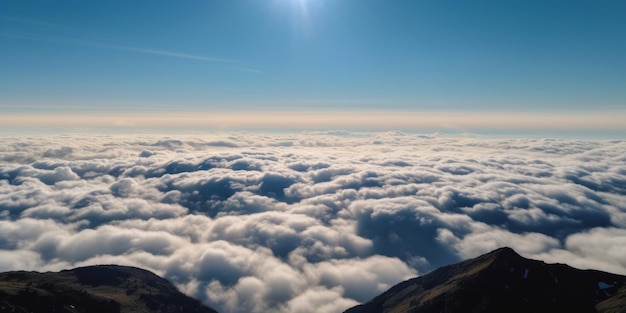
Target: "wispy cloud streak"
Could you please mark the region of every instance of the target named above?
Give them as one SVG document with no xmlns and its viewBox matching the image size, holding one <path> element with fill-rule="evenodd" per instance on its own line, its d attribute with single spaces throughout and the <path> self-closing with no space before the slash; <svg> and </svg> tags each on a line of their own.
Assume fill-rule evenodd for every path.
<svg viewBox="0 0 626 313">
<path fill-rule="evenodd" d="M 187 59 L 206 61 L 212 62 L 227 63 L 237 63 L 237 61 L 222 58 L 218 58 L 203 56 L 189 54 L 162 50 L 148 49 L 126 46 L 108 45 L 99 43 L 95 44 L 95 43 L 91 45 L 97 45 L 103 47 L 119 50 L 147 54 L 160 55 L 178 58 Z"/>
<path fill-rule="evenodd" d="M 177 58 L 222 63 L 238 63 L 237 61 L 224 58 L 220 58 L 205 56 L 191 54 L 172 51 L 157 49 L 149 49 L 123 45 L 116 45 L 95 41 L 55 36 L 51 36 L 14 32 L 0 32 L 0 37 L 24 39 L 28 40 L 43 41 L 64 44 L 68 44 L 80 46 L 96 47 L 145 54 L 159 55 Z"/>
</svg>

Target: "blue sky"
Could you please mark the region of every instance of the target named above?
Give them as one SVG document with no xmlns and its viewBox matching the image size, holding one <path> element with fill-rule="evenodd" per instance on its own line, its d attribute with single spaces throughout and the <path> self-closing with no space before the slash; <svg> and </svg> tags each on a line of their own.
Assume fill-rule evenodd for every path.
<svg viewBox="0 0 626 313">
<path fill-rule="evenodd" d="M 175 1 L 3 1 L 0 5 L 0 110 L 6 114 L 34 114 L 164 112 L 332 111 L 355 112 L 369 111 L 477 113 L 573 114 L 604 113 L 608 116 L 623 115 L 626 104 L 626 3 L 621 1 L 443 1 L 299 0 L 249 0 L 239 1 Z"/>
</svg>

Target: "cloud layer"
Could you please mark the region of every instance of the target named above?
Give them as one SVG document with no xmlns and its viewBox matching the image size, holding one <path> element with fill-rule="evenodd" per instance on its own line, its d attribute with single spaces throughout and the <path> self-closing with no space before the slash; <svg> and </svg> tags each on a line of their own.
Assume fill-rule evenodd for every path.
<svg viewBox="0 0 626 313">
<path fill-rule="evenodd" d="M 449 263 L 476 256 L 502 246 L 510 246 L 527 257 L 626 274 L 626 168 L 626 142 L 553 139 L 486 139 L 409 135 L 399 132 L 377 133 L 355 133 L 338 131 L 289 134 L 232 133 L 170 137 L 141 135 L 129 136 L 100 136 L 0 137 L 0 270 L 54 270 L 91 264 L 116 263 L 151 269 L 176 283 L 182 290 L 222 312 L 338 312 L 370 298 L 398 282 Z"/>
</svg>

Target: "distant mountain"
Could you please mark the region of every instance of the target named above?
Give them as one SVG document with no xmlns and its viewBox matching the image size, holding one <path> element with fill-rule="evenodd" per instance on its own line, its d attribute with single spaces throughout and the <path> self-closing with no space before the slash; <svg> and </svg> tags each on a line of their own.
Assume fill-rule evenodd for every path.
<svg viewBox="0 0 626 313">
<path fill-rule="evenodd" d="M 525 259 L 509 248 L 501 248 L 476 258 L 440 268 L 428 274 L 402 282 L 366 303 L 349 309 L 344 313 L 402 313 L 406 312 L 437 313 L 473 312 L 477 313 L 526 312 L 581 312 L 626 313 L 626 276 L 591 270 L 579 270 L 563 264 L 547 264 L 541 261 Z"/>
<path fill-rule="evenodd" d="M 145 312 L 216 313 L 216 311 L 203 305 L 198 301 L 183 294 L 170 282 L 148 271 L 137 268 L 112 265 L 99 265 L 72 269 L 59 272 L 48 272 L 44 273 L 20 271 L 0 273 L 0 313 L 42 312 L 71 313 L 85 312 L 94 313 L 134 312 L 138 313 Z"/>
</svg>

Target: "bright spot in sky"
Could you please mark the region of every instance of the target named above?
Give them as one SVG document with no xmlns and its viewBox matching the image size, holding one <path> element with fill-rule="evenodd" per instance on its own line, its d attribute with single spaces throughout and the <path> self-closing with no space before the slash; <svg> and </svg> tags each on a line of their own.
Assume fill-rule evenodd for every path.
<svg viewBox="0 0 626 313">
<path fill-rule="evenodd" d="M 294 6 L 303 10 L 306 10 L 310 1 L 311 0 L 288 0 L 285 2 L 287 2 Z"/>
<path fill-rule="evenodd" d="M 277 5 L 281 7 L 281 10 L 287 9 L 290 12 L 286 13 L 291 16 L 293 28 L 299 33 L 308 33 L 312 31 L 312 12 L 316 9 L 313 7 L 321 4 L 321 0 L 277 0 L 278 4 Z"/>
<path fill-rule="evenodd" d="M 284 8 L 286 7 L 294 13 L 303 14 L 308 14 L 308 9 L 311 1 L 309 0 L 276 0 L 276 6 L 278 6 Z"/>
</svg>

